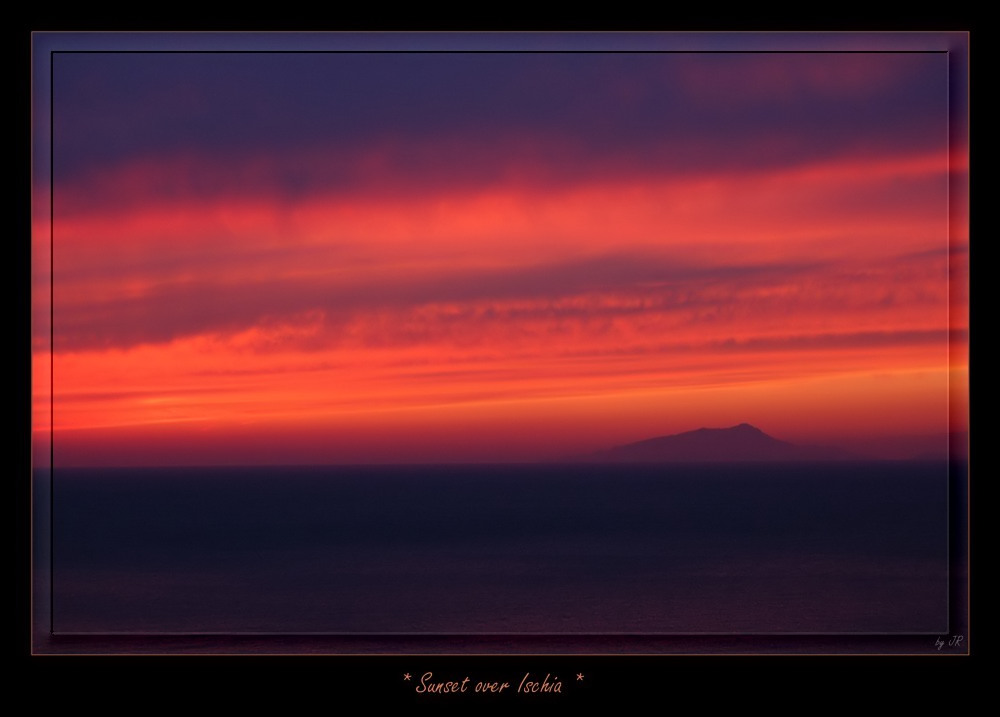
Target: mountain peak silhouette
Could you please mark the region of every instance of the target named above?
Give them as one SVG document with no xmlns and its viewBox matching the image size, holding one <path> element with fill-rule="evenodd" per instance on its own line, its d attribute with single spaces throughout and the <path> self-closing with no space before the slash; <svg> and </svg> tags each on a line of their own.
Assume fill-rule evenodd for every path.
<svg viewBox="0 0 1000 717">
<path fill-rule="evenodd" d="M 609 462 L 673 462 L 820 461 L 843 459 L 848 457 L 843 451 L 833 448 L 795 445 L 772 437 L 750 424 L 745 422 L 728 428 L 702 428 L 682 433 L 656 437 L 612 448 L 592 455 L 591 460 Z"/>
</svg>

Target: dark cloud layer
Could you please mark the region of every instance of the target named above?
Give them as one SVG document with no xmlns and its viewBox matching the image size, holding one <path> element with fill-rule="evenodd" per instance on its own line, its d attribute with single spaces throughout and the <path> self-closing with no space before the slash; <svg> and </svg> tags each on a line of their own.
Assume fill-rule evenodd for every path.
<svg viewBox="0 0 1000 717">
<path fill-rule="evenodd" d="M 447 141 L 455 154 L 446 161 L 454 170 L 463 151 L 473 152 L 465 171 L 481 180 L 494 170 L 488 148 L 521 142 L 540 164 L 581 172 L 619 162 L 643 170 L 703 171 L 780 166 L 853 152 L 876 153 L 941 149 L 946 139 L 947 60 L 938 54 L 766 54 L 762 55 L 660 54 L 237 53 L 207 54 L 58 53 L 54 65 L 54 150 L 57 181 L 69 181 L 126 161 L 195 155 L 220 164 L 261 153 L 288 154 L 322 148 L 331 157 L 354 154 L 360 147 L 390 147 L 389 165 L 399 172 L 426 173 L 436 162 L 419 148 Z M 305 191 L 319 183 L 350 185 L 353 170 L 350 162 L 274 179 L 289 192 Z"/>
<path fill-rule="evenodd" d="M 449 324 L 565 320 L 597 322 L 610 318 L 687 311 L 702 320 L 732 321 L 747 311 L 763 317 L 812 308 L 859 311 L 879 310 L 893 294 L 888 289 L 854 295 L 855 289 L 869 287 L 894 271 L 892 266 L 876 272 L 833 264 L 782 262 L 753 265 L 704 265 L 656 256 L 615 255 L 500 269 L 462 269 L 408 276 L 375 273 L 355 278 L 271 278 L 227 284 L 207 279 L 165 282 L 148 288 L 142 295 L 68 301 L 61 301 L 61 287 L 56 287 L 56 350 L 126 348 L 141 344 L 154 344 L 205 333 L 232 333 L 258 326 L 297 325 L 322 317 L 322 346 L 337 342 L 339 328 L 355 319 L 386 311 L 404 319 L 422 307 L 452 305 L 452 310 L 433 311 L 422 319 L 388 323 L 382 327 L 384 342 L 417 340 L 431 328 L 438 339 L 450 332 Z M 905 263 L 914 267 L 914 279 L 940 274 L 941 257 L 928 254 L 922 262 L 911 256 Z M 795 286 L 796 298 L 754 297 L 754 289 Z M 591 300 L 580 304 L 566 300 L 588 296 Z"/>
</svg>

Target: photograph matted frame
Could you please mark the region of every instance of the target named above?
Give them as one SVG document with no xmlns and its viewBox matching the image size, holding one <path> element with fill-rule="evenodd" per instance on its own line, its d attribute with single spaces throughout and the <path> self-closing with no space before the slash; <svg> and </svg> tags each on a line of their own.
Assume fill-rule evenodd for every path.
<svg viewBox="0 0 1000 717">
<path fill-rule="evenodd" d="M 32 632 L 34 654 L 333 654 L 334 655 L 407 655 L 408 654 L 512 655 L 968 654 L 968 34 L 954 33 L 35 33 L 32 48 Z M 745 259 L 727 266 L 688 248 L 678 248 L 675 254 L 661 257 L 651 239 L 636 238 L 661 216 L 660 200 L 652 201 L 641 186 L 643 181 L 658 182 L 656 163 L 676 161 L 681 180 L 670 186 L 679 208 L 671 207 L 670 221 L 699 220 L 699 211 L 712 211 L 712 182 L 726 183 L 724 191 L 731 192 L 733 187 L 754 188 L 755 193 L 736 211 L 738 221 L 756 216 L 752 203 L 771 201 L 761 177 L 750 176 L 754 171 L 777 168 L 801 172 L 793 181 L 807 187 L 790 201 L 801 201 L 807 208 L 820 201 L 809 194 L 810 181 L 816 183 L 817 197 L 827 180 L 819 176 L 833 161 L 824 147 L 804 148 L 775 135 L 766 153 L 740 147 L 734 124 L 721 124 L 726 110 L 709 106 L 720 98 L 706 99 L 706 114 L 683 118 L 683 143 L 660 145 L 655 123 L 662 115 L 635 116 L 622 121 L 635 130 L 632 140 L 616 137 L 583 115 L 597 107 L 580 94 L 579 106 L 564 110 L 549 105 L 539 108 L 539 135 L 514 140 L 502 136 L 504 122 L 535 109 L 524 105 L 504 108 L 509 115 L 497 115 L 490 131 L 497 133 L 498 148 L 482 147 L 474 162 L 466 160 L 475 133 L 461 125 L 461 117 L 439 132 L 433 123 L 449 121 L 430 107 L 434 103 L 447 106 L 451 99 L 446 88 L 429 99 L 427 107 L 415 106 L 426 89 L 417 81 L 412 89 L 405 80 L 393 89 L 410 102 L 413 115 L 401 120 L 398 138 L 379 125 L 389 139 L 383 148 L 365 156 L 351 153 L 348 141 L 364 135 L 366 122 L 379 122 L 377 116 L 347 109 L 335 123 L 346 137 L 342 145 L 332 144 L 348 169 L 332 171 L 289 140 L 291 160 L 276 165 L 254 164 L 260 158 L 205 176 L 195 151 L 187 155 L 177 150 L 185 132 L 201 132 L 197 92 L 193 91 L 189 106 L 177 110 L 192 123 L 156 126 L 162 146 L 133 144 L 112 132 L 104 136 L 100 125 L 100 103 L 109 98 L 107 107 L 128 107 L 129 71 L 139 77 L 150 57 L 219 57 L 249 55 L 265 58 L 322 56 L 399 58 L 481 58 L 479 72 L 492 72 L 491 57 L 556 57 L 554 76 L 577 62 L 581 69 L 581 77 L 600 77 L 598 63 L 585 64 L 596 58 L 713 57 L 726 65 L 721 71 L 731 83 L 721 98 L 736 104 L 758 94 L 773 103 L 789 102 L 783 111 L 801 111 L 804 121 L 822 124 L 815 114 L 829 109 L 828 100 L 810 82 L 835 85 L 844 96 L 892 91 L 892 72 L 874 79 L 864 66 L 864 58 L 929 58 L 936 65 L 947 88 L 938 111 L 947 120 L 943 154 L 904 155 L 910 144 L 919 146 L 924 128 L 902 127 L 893 137 L 896 128 L 881 128 L 896 144 L 883 157 L 871 143 L 882 138 L 871 127 L 882 116 L 872 102 L 872 115 L 856 122 L 844 117 L 842 135 L 824 125 L 823 141 L 842 148 L 846 157 L 860 167 L 830 168 L 831 176 L 839 171 L 874 177 L 882 172 L 904 189 L 884 189 L 878 200 L 910 206 L 916 218 L 924 218 L 917 206 L 925 196 L 944 197 L 944 203 L 934 207 L 948 236 L 936 238 L 942 248 L 927 249 L 926 245 L 900 238 L 892 270 L 875 277 L 875 283 L 897 275 L 904 291 L 876 295 L 859 279 L 866 270 L 844 269 L 843 263 L 823 275 L 826 258 L 818 254 L 806 258 L 781 254 L 796 238 L 773 246 L 771 259 L 764 269 Z M 137 607 L 134 616 L 127 611 L 140 602 L 142 593 L 150 599 L 187 601 L 212 584 L 211 563 L 198 564 L 198 585 L 178 588 L 173 576 L 136 576 L 135 582 L 116 574 L 120 564 L 94 562 L 103 571 L 100 579 L 85 574 L 88 551 L 107 550 L 133 570 L 152 555 L 161 556 L 166 566 L 176 558 L 173 547 L 157 544 L 156 550 L 122 546 L 127 521 L 108 527 L 124 513 L 149 526 L 163 506 L 183 510 L 190 520 L 211 523 L 208 507 L 203 514 L 179 493 L 177 480 L 163 472 L 171 467 L 181 445 L 192 451 L 186 464 L 220 469 L 247 464 L 275 467 L 289 464 L 287 449 L 303 451 L 300 466 L 289 466 L 289 481 L 304 480 L 301 465 L 368 466 L 343 480 L 356 481 L 350 491 L 384 478 L 394 464 L 414 466 L 438 465 L 449 461 L 437 460 L 449 439 L 457 446 L 453 471 L 470 470 L 467 474 L 446 476 L 448 480 L 468 482 L 469 476 L 491 475 L 497 465 L 555 464 L 575 466 L 587 475 L 573 486 L 585 504 L 568 521 L 601 523 L 596 512 L 620 508 L 623 524 L 633 521 L 642 538 L 624 537 L 619 545 L 608 539 L 605 563 L 591 558 L 598 543 L 574 543 L 551 548 L 566 565 L 565 584 L 551 587 L 551 592 L 537 592 L 540 588 L 523 588 L 523 602 L 541 604 L 536 620 L 554 619 L 556 604 L 584 584 L 594 595 L 583 616 L 583 608 L 568 608 L 561 624 L 550 629 L 529 619 L 495 618 L 505 601 L 513 596 L 489 582 L 489 577 L 472 569 L 443 568 L 429 562 L 421 567 L 451 582 L 456 591 L 466 591 L 466 597 L 451 603 L 406 570 L 371 576 L 363 557 L 337 557 L 356 567 L 354 588 L 365 597 L 346 600 L 360 622 L 324 623 L 321 611 L 313 619 L 306 614 L 313 607 L 308 602 L 294 603 L 300 620 L 268 623 L 266 614 L 249 601 L 242 617 L 224 617 L 234 606 L 233 594 L 227 594 L 222 586 L 216 599 L 207 596 L 205 605 L 177 609 L 175 616 L 158 622 Z M 915 456 L 936 468 L 921 476 L 929 488 L 912 489 L 918 495 L 936 495 L 933 505 L 915 508 L 920 521 L 944 507 L 948 514 L 940 517 L 945 533 L 927 541 L 934 544 L 898 547 L 900 551 L 930 551 L 906 556 L 907 567 L 924 561 L 927 554 L 945 571 L 935 573 L 936 585 L 916 623 L 927 629 L 910 629 L 904 617 L 895 622 L 882 608 L 872 607 L 877 616 L 864 615 L 863 600 L 845 588 L 844 604 L 858 600 L 846 608 L 842 622 L 814 615 L 818 598 L 788 619 L 797 621 L 788 629 L 775 628 L 766 606 L 744 620 L 713 617 L 687 630 L 687 621 L 699 619 L 693 609 L 689 616 L 656 622 L 655 607 L 640 608 L 635 616 L 608 623 L 608 614 L 619 616 L 632 604 L 643 604 L 642 594 L 620 595 L 623 588 L 650 585 L 648 602 L 667 600 L 671 610 L 681 611 L 692 596 L 678 597 L 665 579 L 663 586 L 649 581 L 651 566 L 662 553 L 636 556 L 635 577 L 620 579 L 617 572 L 593 574 L 606 569 L 606 562 L 628 563 L 620 559 L 652 541 L 666 547 L 671 540 L 691 540 L 694 546 L 702 533 L 659 533 L 653 523 L 664 516 L 621 502 L 606 492 L 606 479 L 629 468 L 643 486 L 656 465 L 688 465 L 688 497 L 691 484 L 725 486 L 719 475 L 712 474 L 702 453 L 708 451 L 725 463 L 850 465 L 860 455 L 887 466 Z M 106 251 L 121 251 L 126 239 L 107 239 L 130 231 L 160 231 L 128 214 L 141 204 L 144 192 L 159 192 L 167 207 L 151 220 L 165 224 L 175 220 L 183 233 L 200 214 L 191 209 L 192 220 L 184 214 L 183 193 L 199 194 L 211 200 L 217 187 L 238 178 L 248 191 L 250 206 L 256 192 L 280 192 L 280 201 L 295 208 L 288 214 L 302 220 L 287 231 L 300 231 L 306 236 L 310 212 L 321 212 L 311 203 L 311 181 L 347 195 L 346 205 L 360 217 L 355 223 L 341 206 L 333 210 L 344 221 L 345 230 L 358 232 L 357 246 L 350 246 L 343 255 L 345 265 L 363 268 L 380 259 L 380 252 L 404 252 L 399 260 L 408 272 L 427 271 L 423 284 L 388 267 L 371 275 L 400 284 L 387 290 L 389 298 L 372 298 L 361 283 L 338 277 L 344 284 L 330 301 L 350 305 L 379 318 L 370 324 L 383 334 L 365 334 L 365 325 L 334 317 L 331 305 L 301 287 L 309 283 L 302 263 L 288 266 L 276 246 L 261 243 L 253 268 L 256 288 L 248 284 L 246 295 L 228 287 L 236 307 L 231 310 L 218 289 L 186 299 L 170 281 L 186 291 L 205 283 L 205 276 L 186 276 L 182 281 L 153 273 L 107 279 L 101 276 L 102 265 L 137 266 L 144 262 L 138 251 L 108 262 Z M 387 336 L 404 336 L 395 348 L 413 378 L 439 375 L 443 392 L 429 397 L 410 393 L 416 383 L 389 383 L 390 373 L 375 374 L 391 364 L 372 366 L 372 373 L 350 374 L 350 382 L 356 382 L 358 395 L 343 399 L 344 416 L 322 426 L 343 431 L 339 442 L 321 435 L 316 423 L 270 423 L 264 407 L 273 406 L 275 394 L 260 393 L 260 414 L 247 415 L 236 432 L 171 433 L 171 426 L 192 424 L 180 408 L 170 415 L 163 406 L 174 406 L 170 398 L 127 383 L 138 365 L 152 366 L 150 354 L 129 363 L 122 356 L 146 347 L 183 344 L 188 339 L 217 329 L 243 356 L 267 354 L 277 341 L 301 344 L 303 353 L 322 357 L 324 332 L 335 331 L 356 338 L 348 348 L 365 361 L 378 355 L 366 352 Z M 764 376 L 766 360 L 781 360 L 781 349 L 810 352 L 810 361 L 825 351 L 843 351 L 843 375 L 858 376 L 869 370 L 869 378 L 857 379 L 857 384 L 837 383 L 807 385 L 802 403 L 827 396 L 836 412 L 863 405 L 860 393 L 875 386 L 895 385 L 885 391 L 898 403 L 871 418 L 856 418 L 863 425 L 897 417 L 903 422 L 939 400 L 944 414 L 928 418 L 925 424 L 945 427 L 933 432 L 915 420 L 907 440 L 865 442 L 859 435 L 851 435 L 847 419 L 831 433 L 853 441 L 843 456 L 810 451 L 814 436 L 776 409 L 758 411 L 752 421 L 764 420 L 767 433 L 735 417 L 734 411 L 745 411 L 755 398 L 768 394 Z M 842 494 L 847 488 L 798 499 L 790 483 L 768 483 L 773 493 L 785 497 L 761 499 L 758 512 L 747 518 L 744 506 L 756 499 L 746 487 L 734 488 L 733 500 L 742 505 L 733 509 L 716 497 L 707 499 L 703 512 L 690 519 L 691 524 L 715 521 L 715 516 L 739 526 L 741 536 L 767 536 L 766 540 L 786 538 L 794 532 L 794 541 L 808 534 L 823 555 L 850 538 L 841 535 L 827 544 L 797 523 L 776 527 L 774 522 L 784 520 L 795 500 L 813 501 L 809 521 L 821 514 L 831 521 L 864 519 L 906 504 L 891 487 L 904 478 L 879 474 L 854 479 L 866 486 L 868 504 Z M 507 533 L 500 537 L 487 531 L 513 516 L 527 521 L 528 536 L 547 536 L 541 524 L 551 524 L 554 513 L 533 514 L 528 519 L 512 504 L 503 504 L 497 511 L 441 528 L 451 517 L 446 512 L 434 513 L 438 502 L 422 504 L 419 494 L 393 483 L 406 498 L 393 503 L 389 514 L 406 540 L 440 529 L 448 554 L 471 565 L 480 557 L 461 553 L 447 537 L 497 549 L 488 569 L 543 585 L 553 564 L 512 555 L 531 542 Z M 420 214 L 417 209 L 398 216 L 414 221 L 427 233 L 440 231 L 442 236 L 453 230 L 440 228 L 453 218 L 460 230 L 487 243 L 494 241 L 476 224 L 479 216 L 511 224 L 510 236 L 496 240 L 491 261 L 510 252 L 509 266 L 517 270 L 505 275 L 500 264 L 469 269 L 473 264 L 455 264 L 471 272 L 467 284 L 451 284 L 447 292 L 437 288 L 453 277 L 445 266 L 454 246 L 441 239 L 440 268 L 424 257 L 412 258 L 405 255 L 406 242 L 415 240 L 403 230 L 397 238 L 392 222 L 401 220 L 393 215 L 383 225 L 379 215 L 393 202 L 425 201 L 435 189 L 455 186 L 489 187 L 499 181 L 502 190 L 496 196 L 486 190 L 463 205 L 464 199 L 443 199 L 436 215 Z M 649 241 L 643 252 L 627 257 L 595 239 L 581 257 L 535 255 L 520 211 L 553 231 L 553 243 L 565 242 L 561 251 L 572 244 L 559 232 L 584 236 L 602 230 L 603 212 L 617 212 L 611 220 L 621 225 L 635 221 L 635 237 L 623 228 L 623 243 Z M 572 391 L 628 376 L 594 406 L 580 404 L 574 411 L 552 408 L 549 414 L 527 421 L 526 429 L 497 408 L 505 399 L 475 383 L 467 375 L 492 375 L 523 380 L 532 408 L 568 404 L 579 398 Z M 667 312 L 661 302 L 711 303 L 723 282 L 738 274 L 740 283 L 726 284 L 740 302 L 758 302 L 738 318 L 748 327 L 746 336 L 723 328 L 730 333 L 696 335 L 697 325 L 727 320 L 718 307 L 709 307 L 715 313 L 695 313 L 672 324 L 644 323 L 634 318 L 649 310 Z M 773 326 L 754 323 L 756 307 L 766 313 L 772 296 L 807 286 L 823 295 L 803 311 L 816 311 L 818 323 L 803 326 L 801 335 L 782 337 Z M 754 354 L 756 363 L 742 365 L 736 382 L 744 393 L 734 393 L 731 402 L 739 408 L 709 405 L 707 386 L 721 382 L 727 366 L 710 375 L 697 346 L 710 344 L 714 352 L 742 351 Z M 118 79 L 125 83 L 116 87 L 116 79 L 83 74 L 77 87 L 61 76 L 59 58 L 66 61 L 74 57 L 89 59 L 134 53 L 141 60 L 132 68 L 124 66 Z M 550 373 L 528 374 L 526 366 L 539 361 L 537 354 L 526 354 L 519 365 L 517 351 L 526 351 L 511 336 L 513 328 L 550 341 L 566 340 L 565 355 L 577 362 L 561 364 Z M 276 319 L 268 309 L 256 308 L 250 320 L 240 312 L 254 301 L 249 293 L 296 276 L 294 290 L 283 284 L 285 292 L 307 297 L 294 306 L 286 319 Z M 667 325 L 687 342 L 671 347 L 684 360 L 655 370 L 641 363 L 641 355 L 663 350 L 663 345 L 643 345 L 628 354 L 628 342 Z M 885 313 L 858 327 L 837 326 L 822 334 L 819 328 L 843 319 L 833 312 L 820 317 L 821 305 L 843 281 L 844 294 L 836 296 L 843 306 L 872 306 Z M 662 397 L 665 375 L 687 413 L 665 429 L 653 432 L 646 407 L 650 394 Z M 777 71 L 762 64 L 762 58 L 798 57 L 807 66 L 811 58 L 834 57 L 860 63 L 840 77 L 819 65 L 813 74 Z M 255 242 L 260 225 L 273 221 L 266 212 L 209 217 L 232 233 L 222 241 L 223 250 L 248 237 Z M 618 205 L 601 205 L 601 190 L 585 187 L 575 194 L 573 173 L 603 172 L 632 183 L 613 196 Z M 228 548 L 246 539 L 261 556 L 266 548 L 259 548 L 251 529 L 261 519 L 255 508 L 234 521 L 225 539 L 195 530 L 185 539 L 221 539 Z M 464 361 L 470 344 L 511 352 L 510 364 L 502 364 L 496 357 L 475 366 L 471 363 L 443 364 L 427 345 L 440 352 L 451 346 Z M 890 373 L 891 357 L 883 368 L 876 366 L 872 355 L 896 356 L 905 353 L 944 357 L 936 375 L 927 364 L 907 366 L 899 377 L 886 377 Z M 391 595 L 397 587 L 400 591 L 428 590 L 426 599 L 449 605 L 440 616 L 424 606 L 420 615 L 400 615 L 400 603 Z M 621 371 L 613 377 L 599 373 L 601 361 L 610 362 L 611 353 L 586 353 L 595 349 L 585 342 L 599 330 L 605 346 L 609 334 L 622 344 Z M 242 137 L 237 127 L 200 137 L 198 150 L 216 141 L 220 158 L 233 147 L 252 147 L 254 130 L 252 126 Z M 144 476 L 149 490 L 129 492 L 131 502 L 116 503 L 126 482 L 120 476 L 98 476 L 109 465 L 118 471 L 161 470 Z M 658 106 L 646 96 L 642 75 L 616 85 L 617 96 L 624 106 Z M 730 563 L 712 563 L 711 571 L 694 573 L 693 591 L 734 579 Z M 558 199 L 526 209 L 517 204 L 519 187 L 548 192 L 550 185 L 563 192 Z M 494 623 L 475 613 L 457 619 L 454 629 L 450 629 L 447 614 L 455 615 L 470 595 L 491 606 Z M 457 71 L 451 82 L 466 83 L 474 113 L 496 109 L 483 100 L 482 88 L 473 87 L 475 76 Z M 717 136 L 733 140 L 724 146 L 686 144 L 701 138 L 697 123 L 706 119 L 719 122 Z M 546 455 L 535 437 L 544 419 L 570 421 L 563 431 L 544 437 L 559 444 Z M 215 386 L 190 387 L 191 395 L 200 395 L 207 422 L 229 420 L 215 411 Z M 185 97 L 183 92 L 163 94 L 163 105 L 151 106 L 131 120 L 156 125 L 157 114 L 172 111 L 171 103 Z M 692 97 L 698 96 L 698 83 L 710 83 L 716 70 L 703 71 L 693 65 L 681 73 L 690 84 L 684 88 Z M 501 325 L 494 334 L 469 337 L 470 327 L 500 322 L 503 316 L 530 316 L 531 323 Z M 208 344 L 185 345 L 163 361 L 175 365 L 188 359 L 194 365 Z M 746 591 L 729 602 L 719 598 L 714 607 L 723 611 L 749 597 L 756 599 L 756 582 L 724 583 Z M 857 202 L 860 223 L 873 220 L 877 212 L 862 199 L 842 195 L 845 216 Z M 566 492 L 546 492 L 543 479 L 519 477 L 522 494 L 538 489 L 551 504 Z M 420 417 L 409 425 L 402 419 L 379 424 L 366 418 L 367 400 L 373 412 L 385 416 L 395 410 Z M 184 255 L 206 262 L 206 269 L 222 274 L 228 269 L 209 253 L 179 252 L 171 259 L 182 262 Z M 363 230 L 356 227 L 376 225 L 387 239 L 365 255 Z M 945 320 L 921 324 L 925 304 L 940 308 L 943 296 L 947 305 Z M 529 283 L 561 283 L 566 293 L 555 298 L 538 299 L 540 290 Z M 64 91 L 80 128 L 67 128 L 72 123 L 59 114 L 57 92 Z M 826 590 L 830 583 L 799 578 L 798 589 L 808 597 Z M 283 390 L 295 396 L 292 410 L 310 406 L 303 388 L 290 383 Z M 574 113 L 582 119 L 575 135 L 560 137 L 558 126 Z M 799 108 L 780 94 L 790 86 L 816 104 Z M 308 255 L 329 259 L 315 242 L 305 241 L 296 261 L 309 261 Z M 878 230 L 897 242 L 896 235 L 912 231 L 910 224 L 895 230 L 890 213 Z M 484 499 L 484 494 L 461 494 L 452 508 L 462 511 Z M 863 535 L 877 541 L 893 540 L 913 525 Z M 420 473 L 421 479 L 434 482 L 436 490 L 453 490 L 454 486 L 438 474 Z M 434 520 L 407 522 L 406 506 L 417 506 Z M 765 120 L 749 115 L 739 118 L 763 138 Z M 743 251 L 762 254 L 749 223 Z M 232 498 L 235 493 L 205 494 L 213 510 Z M 304 505 L 288 509 L 304 511 L 293 527 L 320 520 Z M 581 311 L 601 314 L 602 328 L 595 328 L 596 323 L 577 323 Z M 711 166 L 731 171 L 731 174 L 703 181 L 697 172 L 711 170 Z M 865 564 L 866 575 L 884 575 L 890 561 Z M 496 75 L 483 75 L 484 82 L 495 81 L 497 94 L 509 91 L 499 70 Z M 362 533 L 366 528 L 347 513 L 337 513 L 338 519 Z M 467 333 L 462 341 L 439 337 L 454 325 Z M 706 554 L 709 562 L 729 555 L 730 543 Z M 183 243 L 176 237 L 157 237 L 153 246 L 160 248 Z M 428 149 L 406 147 L 414 137 L 430 137 Z M 316 100 L 297 99 L 292 88 L 282 99 L 294 110 L 297 103 Z M 899 595 L 906 568 L 892 579 L 897 581 L 886 595 Z M 391 445 L 389 459 L 369 461 L 367 457 Z M 361 70 L 384 82 L 392 69 Z M 307 123 L 302 127 L 303 137 L 320 136 L 320 129 Z M 704 284 L 685 284 L 688 278 L 716 272 Z M 382 611 L 374 629 L 365 629 L 366 616 Z M 247 585 L 270 585 L 280 570 Z M 108 596 L 129 594 L 128 601 L 109 606 Z M 900 90 L 900 96 L 920 107 L 923 99 Z M 848 569 L 832 564 L 807 569 L 831 572 Z M 290 531 L 290 524 L 267 523 L 272 531 Z M 92 137 L 95 145 L 105 138 L 110 143 L 104 155 L 102 146 L 91 146 L 85 138 Z M 302 500 L 345 501 L 342 494 Z M 359 505 L 375 506 L 376 497 L 358 497 Z M 215 451 L 223 444 L 231 457 L 218 460 Z M 688 565 L 686 556 L 676 557 L 671 569 Z M 276 69 L 275 77 L 265 78 L 277 90 L 282 82 Z M 683 500 L 675 493 L 658 494 L 664 501 Z M 418 620 L 412 632 L 398 627 L 410 620 Z M 164 72 L 159 81 L 169 82 L 181 76 Z M 171 163 L 161 178 L 156 161 Z M 280 176 L 292 165 L 302 176 Z M 106 199 L 111 219 L 98 215 Z M 265 494 L 268 501 L 282 500 L 268 487 Z M 170 216 L 170 202 L 180 197 L 174 218 Z M 856 589 L 865 595 L 875 594 L 870 584 Z M 207 364 L 195 368 L 203 372 L 223 370 Z M 783 388 L 782 402 L 799 388 Z M 405 428 L 419 426 L 415 436 L 405 437 Z M 769 569 L 800 570 L 805 563 Z M 873 239 L 861 236 L 858 246 L 872 245 Z M 380 111 L 400 114 L 399 107 L 381 107 Z M 719 232 L 735 230 L 720 219 Z M 763 620 L 761 630 L 748 627 L 753 620 Z M 852 631 L 844 626 L 854 620 L 862 629 Z M 600 472 L 596 466 L 614 466 L 611 474 Z M 580 540 L 575 523 L 565 529 Z M 115 175 L 117 164 L 135 160 Z M 809 302 L 812 295 L 796 295 L 796 301 Z M 777 479 L 759 474 L 761 485 Z M 650 297 L 636 298 L 636 291 L 650 291 Z M 481 415 L 468 406 L 488 406 Z M 309 533 L 303 528 L 302 545 L 308 545 Z M 796 591 L 795 579 L 781 589 Z M 409 559 L 409 554 L 393 553 L 393 559 Z M 263 124 L 275 117 L 262 110 Z M 500 178 L 485 175 L 498 166 Z M 379 532 L 370 538 L 376 543 L 386 537 Z M 319 620 L 316 630 L 309 629 L 309 619 Z M 731 72 L 743 62 L 747 72 Z M 280 427 L 275 436 L 265 437 L 265 432 Z M 97 516 L 89 526 L 83 514 Z M 924 615 L 933 613 L 941 619 L 928 621 Z M 390 401 L 408 400 L 400 409 Z M 577 480 L 561 473 L 558 481 Z M 732 251 L 739 251 L 739 241 L 732 240 Z M 115 382 L 121 381 L 121 393 L 114 392 Z M 511 450 L 509 461 L 498 452 Z M 477 305 L 484 295 L 490 306 Z M 585 81 L 575 88 L 581 93 L 586 89 Z M 685 177 L 692 190 L 681 189 Z M 855 298 L 851 282 L 860 284 Z M 546 301 L 544 311 L 532 303 Z M 708 441 L 707 449 L 691 442 Z M 178 535 L 171 526 L 163 535 Z M 197 552 L 191 545 L 176 549 Z M 383 394 L 375 388 L 387 381 Z M 94 353 L 93 363 L 87 363 L 88 352 Z M 227 305 L 218 311 L 212 301 Z M 60 225 L 60 219 L 70 217 L 73 221 Z M 176 520 L 176 512 L 161 520 Z M 233 576 L 216 576 L 221 583 Z M 779 426 L 772 438 L 770 425 Z M 156 550 L 165 550 L 170 555 L 163 557 Z M 655 433 L 672 434 L 650 439 Z M 87 107 L 92 97 L 96 110 Z M 477 168 L 476 160 L 490 169 Z M 347 78 L 345 87 L 358 78 Z M 902 306 L 898 315 L 888 313 Z M 288 373 L 305 374 L 301 368 Z M 869 152 L 874 159 L 864 164 Z M 393 580 L 412 580 L 394 585 Z M 405 359 L 411 349 L 415 358 Z M 430 383 L 419 384 L 423 392 Z M 619 600 L 612 609 L 608 601 Z M 546 77 L 537 80 L 543 88 Z"/>
</svg>

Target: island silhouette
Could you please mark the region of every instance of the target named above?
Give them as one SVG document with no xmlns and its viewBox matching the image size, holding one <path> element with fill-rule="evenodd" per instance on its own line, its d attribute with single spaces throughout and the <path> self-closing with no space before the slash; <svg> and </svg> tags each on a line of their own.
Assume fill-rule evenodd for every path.
<svg viewBox="0 0 1000 717">
<path fill-rule="evenodd" d="M 830 461 L 851 459 L 851 455 L 842 449 L 831 447 L 797 445 L 774 438 L 748 423 L 742 423 L 728 428 L 703 428 L 677 434 L 656 437 L 615 447 L 587 455 L 581 458 L 593 462 L 623 463 L 640 462 L 739 462 Z"/>
</svg>

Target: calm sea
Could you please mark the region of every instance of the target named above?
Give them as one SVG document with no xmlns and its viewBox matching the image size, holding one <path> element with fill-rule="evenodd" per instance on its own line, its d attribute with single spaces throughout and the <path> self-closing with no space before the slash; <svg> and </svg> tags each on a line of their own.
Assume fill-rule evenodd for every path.
<svg viewBox="0 0 1000 717">
<path fill-rule="evenodd" d="M 633 634 L 780 633 L 944 633 L 948 625 L 948 468 L 938 463 L 888 462 L 809 465 L 648 466 L 546 465 L 163 469 L 56 469 L 52 487 L 52 628 L 57 633 Z"/>
</svg>

